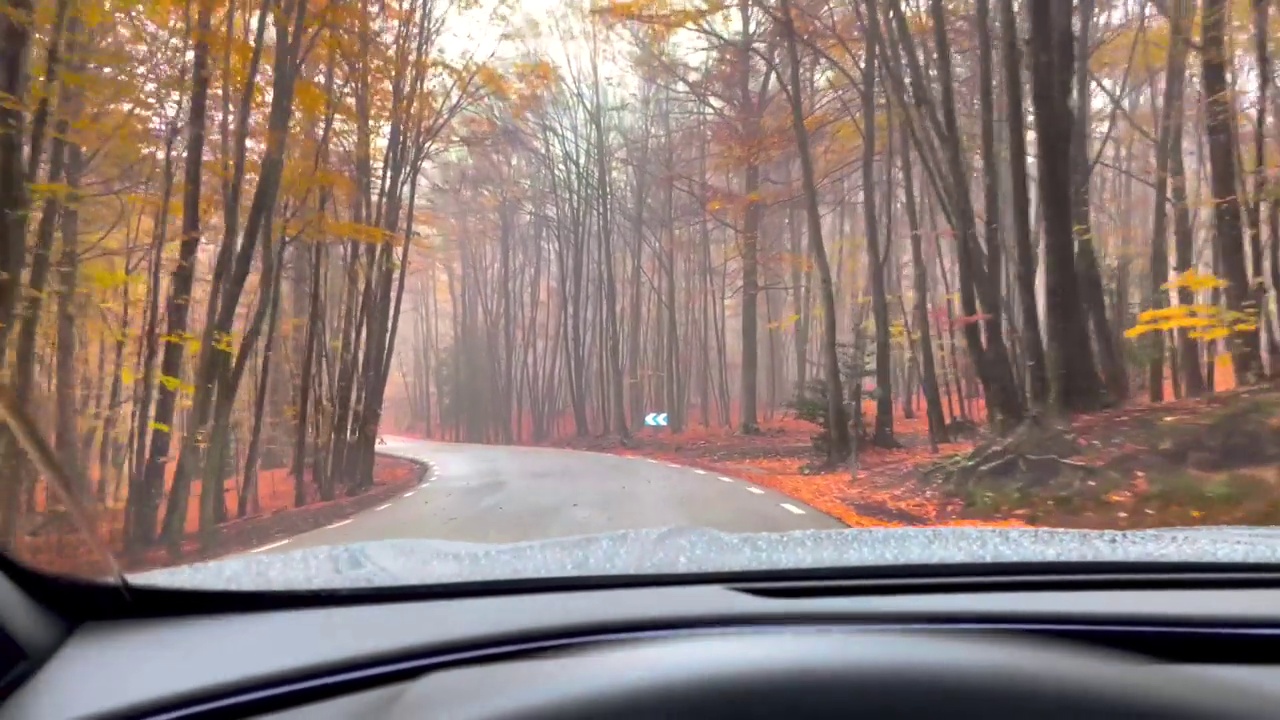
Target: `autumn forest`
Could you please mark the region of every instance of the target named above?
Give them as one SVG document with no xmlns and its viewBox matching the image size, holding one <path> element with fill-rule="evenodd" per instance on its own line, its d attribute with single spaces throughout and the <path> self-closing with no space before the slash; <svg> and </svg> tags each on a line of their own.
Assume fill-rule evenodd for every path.
<svg viewBox="0 0 1280 720">
<path fill-rule="evenodd" d="M 570 445 L 608 441 L 613 452 L 644 452 L 647 443 L 761 443 L 802 426 L 805 440 L 792 473 L 854 484 L 880 458 L 923 452 L 950 484 L 947 497 L 1001 520 L 1028 517 L 985 481 L 1014 465 L 1040 475 L 1045 457 L 1060 465 L 1036 492 L 1061 492 L 1062 472 L 1106 472 L 1115 493 L 1142 494 L 1118 459 L 1067 461 L 1067 450 L 1014 452 L 1011 442 L 1062 440 L 1071 421 L 1267 388 L 1280 369 L 1280 78 L 1272 62 L 1280 21 L 1269 0 L 487 0 L 0 0 L 0 362 L 6 415 L 26 413 L 58 462 L 53 471 L 31 449 L 32 432 L 0 428 L 0 544 L 35 544 L 68 504 L 89 507 L 111 546 L 131 557 L 209 549 L 222 529 L 294 508 L 324 508 L 378 492 L 388 471 L 377 451 L 384 433 L 475 443 Z M 1250 412 L 1280 411 L 1280 398 L 1249 396 Z M 667 428 L 646 426 L 650 413 L 666 413 Z M 1178 443 L 1148 435 L 1151 448 Z"/>
</svg>

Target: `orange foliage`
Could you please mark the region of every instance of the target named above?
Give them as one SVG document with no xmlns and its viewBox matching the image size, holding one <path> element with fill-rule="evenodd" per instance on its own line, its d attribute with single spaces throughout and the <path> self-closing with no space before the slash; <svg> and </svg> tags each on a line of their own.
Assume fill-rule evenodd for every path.
<svg viewBox="0 0 1280 720">
<path fill-rule="evenodd" d="M 927 422 L 922 407 L 911 420 L 902 416 L 900 406 L 895 406 L 894 433 L 908 447 L 892 450 L 869 448 L 861 450 L 856 477 L 851 477 L 847 469 L 808 475 L 803 467 L 813 459 L 809 438 L 816 428 L 787 414 L 762 423 L 760 436 L 741 436 L 729 428 L 692 427 L 678 435 L 646 431 L 638 440 L 639 448 L 599 448 L 629 455 L 640 455 L 741 477 L 794 498 L 853 527 L 956 526 L 1026 526 L 1019 520 L 981 522 L 956 518 L 959 507 L 921 489 L 912 476 L 917 465 L 935 459 L 926 446 Z M 985 406 L 979 398 L 966 403 L 969 417 L 980 424 L 985 416 Z M 864 423 L 868 428 L 874 424 L 875 401 L 863 400 Z M 939 454 L 964 452 L 972 446 L 968 443 L 950 443 L 939 446 Z"/>
<path fill-rule="evenodd" d="M 1218 393 L 1236 388 L 1233 364 L 1229 354 L 1223 353 L 1216 356 L 1215 360 L 1214 391 Z M 1164 397 L 1169 400 L 1174 398 L 1173 373 L 1172 369 L 1166 364 L 1164 387 Z M 1146 403 L 1150 401 L 1144 396 L 1135 399 L 1140 403 Z"/>
<path fill-rule="evenodd" d="M 935 458 L 926 447 L 927 424 L 922 401 L 913 418 L 903 417 L 901 405 L 895 404 L 894 433 L 909 447 L 901 450 L 863 449 L 856 480 L 845 471 L 805 475 L 801 467 L 811 459 L 810 438 L 817 428 L 783 411 L 761 423 L 761 436 L 742 436 L 731 427 L 700 425 L 700 411 L 687 408 L 687 426 L 679 435 L 660 428 L 633 427 L 630 447 L 621 447 L 614 438 L 578 438 L 573 435 L 572 415 L 568 412 L 556 420 L 554 438 L 537 444 L 547 447 L 569 447 L 649 457 L 738 476 L 787 495 L 839 519 L 853 527 L 884 527 L 934 525 L 1024 525 L 1019 521 L 995 521 L 987 523 L 958 519 L 956 505 L 924 494 L 909 476 L 917 465 Z M 442 429 L 436 426 L 430 436 L 395 413 L 387 413 L 383 432 L 407 438 L 445 440 Z M 979 425 L 986 420 L 986 408 L 983 398 L 966 398 L 965 415 Z M 863 399 L 864 426 L 871 428 L 875 421 L 875 400 Z M 532 420 L 527 416 L 518 424 L 519 438 L 532 438 Z M 940 454 L 963 452 L 970 446 L 965 443 L 950 443 L 939 447 Z M 950 404 L 958 414 L 960 408 L 959 397 L 953 397 Z M 730 407 L 730 417 L 738 417 L 736 404 Z M 944 409 L 949 398 L 943 395 Z"/>
<path fill-rule="evenodd" d="M 690 408 L 687 429 L 676 435 L 664 429 L 635 427 L 629 447 L 621 447 L 614 438 L 573 438 L 572 419 L 568 413 L 554 425 L 560 430 L 556 438 L 540 444 L 555 447 L 572 447 L 648 457 L 736 476 L 787 495 L 855 527 L 953 526 L 1020 527 L 1028 524 L 1018 519 L 980 521 L 960 518 L 961 506 L 922 487 L 914 478 L 917 467 L 937 459 L 927 448 L 927 423 L 922 402 L 911 419 L 903 417 L 901 405 L 894 404 L 894 434 L 907 447 L 891 450 L 868 448 L 861 452 L 855 477 L 845 470 L 807 475 L 803 467 L 813 459 L 809 438 L 816 428 L 783 412 L 761 423 L 761 436 L 742 436 L 730 427 L 705 427 L 697 423 L 700 413 Z M 1215 364 L 1215 384 L 1218 391 L 1231 389 L 1236 385 L 1229 355 L 1220 355 Z M 977 425 L 985 422 L 987 412 L 983 397 L 965 399 L 965 416 Z M 1124 410 L 1080 417 L 1078 427 L 1083 430 Z M 875 426 L 876 401 L 863 399 L 864 427 Z M 939 446 L 939 455 L 960 453 L 971 449 L 971 443 L 959 442 Z M 948 417 L 960 411 L 960 398 L 942 396 Z M 420 428 L 397 429 L 397 435 L 423 438 Z M 531 423 L 527 417 L 521 424 L 522 437 L 531 437 Z M 1171 378 L 1166 380 L 1166 397 L 1173 398 Z M 1135 398 L 1135 404 L 1145 404 L 1145 398 Z M 737 407 L 731 407 L 731 417 L 737 417 Z M 1125 492 L 1141 493 L 1140 486 Z"/>
<path fill-rule="evenodd" d="M 101 509 L 94 518 L 98 538 L 130 570 L 184 563 L 245 551 L 276 538 L 299 534 L 364 510 L 418 480 L 421 468 L 410 461 L 378 455 L 374 465 L 374 489 L 354 498 L 341 497 L 329 502 L 314 501 L 314 486 L 307 477 L 309 503 L 301 508 L 293 508 L 293 478 L 287 469 L 262 470 L 259 474 L 260 510 L 244 518 L 232 519 L 219 526 L 214 546 L 202 548 L 195 535 L 198 528 L 199 482 L 194 484 L 186 521 L 187 536 L 176 559 L 158 550 L 141 557 L 123 558 L 124 508 Z M 91 578 L 103 577 L 107 572 L 105 564 L 89 544 L 85 534 L 72 527 L 58 526 L 36 536 L 22 535 L 14 552 L 15 558 L 42 571 Z M 234 517 L 239 483 L 233 478 L 227 482 L 227 504 L 229 513 Z M 43 484 L 36 491 L 36 507 L 43 512 L 49 494 Z M 176 463 L 171 463 L 166 469 L 166 483 L 171 483 Z"/>
</svg>

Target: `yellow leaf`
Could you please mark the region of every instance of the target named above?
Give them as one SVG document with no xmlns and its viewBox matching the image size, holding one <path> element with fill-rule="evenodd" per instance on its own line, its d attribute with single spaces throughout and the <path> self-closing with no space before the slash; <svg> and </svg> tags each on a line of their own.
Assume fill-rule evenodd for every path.
<svg viewBox="0 0 1280 720">
<path fill-rule="evenodd" d="M 384 229 L 361 223 L 345 221 L 328 223 L 327 228 L 331 234 L 349 240 L 366 243 L 379 244 L 392 239 L 392 234 Z"/>
<path fill-rule="evenodd" d="M 37 200 L 41 200 L 49 198 L 55 199 L 61 202 L 65 202 L 67 198 L 72 191 L 69 185 L 62 183 L 31 183 L 29 187 L 33 202 Z"/>
<path fill-rule="evenodd" d="M 1188 332 L 1188 337 L 1206 341 L 1212 341 L 1225 338 L 1230 335 L 1230 330 L 1226 328 L 1214 328 L 1208 330 Z"/>
</svg>

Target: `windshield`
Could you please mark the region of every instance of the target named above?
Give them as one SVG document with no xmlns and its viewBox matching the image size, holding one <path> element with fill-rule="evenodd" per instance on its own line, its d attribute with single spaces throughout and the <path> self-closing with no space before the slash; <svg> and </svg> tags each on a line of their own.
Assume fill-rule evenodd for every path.
<svg viewBox="0 0 1280 720">
<path fill-rule="evenodd" d="M 0 435 L 0 548 L 40 572 L 197 587 L 328 587 L 592 574 L 1019 561 L 1275 561 L 1269 528 L 1280 512 L 1280 338 L 1275 301 L 1280 282 L 1280 95 L 1273 58 L 1280 22 L 1267 3 L 983 0 L 392 0 L 373 2 L 322 0 L 0 0 L 0 370 L 6 419 Z"/>
</svg>

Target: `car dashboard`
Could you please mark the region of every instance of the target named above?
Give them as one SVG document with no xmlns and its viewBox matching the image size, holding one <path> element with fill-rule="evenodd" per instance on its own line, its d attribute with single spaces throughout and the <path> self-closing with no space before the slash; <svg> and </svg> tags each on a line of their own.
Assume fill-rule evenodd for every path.
<svg viewBox="0 0 1280 720">
<path fill-rule="evenodd" d="M 1280 581 L 1265 575 L 1104 576 L 1033 576 L 882 581 L 708 582 L 696 584 L 549 590 L 390 600 L 357 599 L 290 607 L 89 621 L 72 628 L 56 649 L 0 706 L 0 718 L 208 718 L 475 718 L 715 716 L 751 717 L 921 716 L 987 709 L 1059 717 L 1087 711 L 1097 716 L 1207 716 L 1280 716 Z"/>
</svg>

